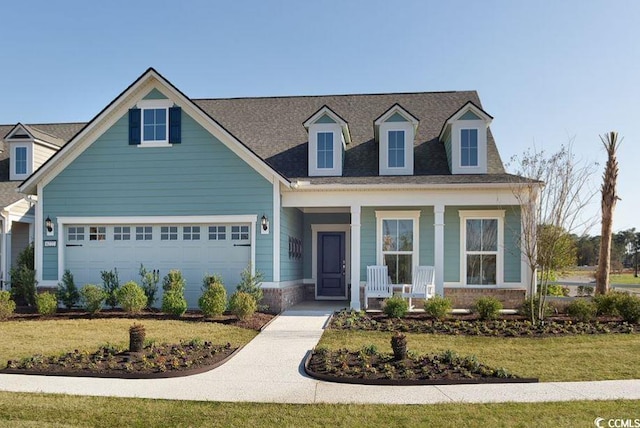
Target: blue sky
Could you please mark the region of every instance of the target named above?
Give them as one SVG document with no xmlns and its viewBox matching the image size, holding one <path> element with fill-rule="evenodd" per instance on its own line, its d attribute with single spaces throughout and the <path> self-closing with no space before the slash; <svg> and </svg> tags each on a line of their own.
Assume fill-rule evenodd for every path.
<svg viewBox="0 0 640 428">
<path fill-rule="evenodd" d="M 517 1 L 509 0 L 461 1 L 207 1 L 102 1 L 51 1 L 11 2 L 3 5 L 0 39 L 4 60 L 0 73 L 0 123 L 88 121 L 151 65 L 192 98 L 459 90 L 477 89 L 485 108 L 494 118 L 492 129 L 504 161 L 532 146 L 552 152 L 572 140 L 575 153 L 587 162 L 600 162 L 592 184 L 598 188 L 606 156 L 598 136 L 615 129 L 625 138 L 620 148 L 619 200 L 615 215 L 614 230 L 640 226 L 636 213 L 640 208 L 637 187 L 640 182 L 640 153 L 637 102 L 640 98 L 640 25 L 640 2 L 632 0 L 600 1 Z M 599 213 L 599 196 L 591 209 Z M 590 233 L 600 234 L 597 226 Z"/>
</svg>

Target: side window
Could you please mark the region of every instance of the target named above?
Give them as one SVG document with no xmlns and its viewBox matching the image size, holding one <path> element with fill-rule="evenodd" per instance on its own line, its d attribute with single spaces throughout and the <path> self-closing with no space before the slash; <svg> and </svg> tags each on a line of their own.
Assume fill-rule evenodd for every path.
<svg viewBox="0 0 640 428">
<path fill-rule="evenodd" d="M 234 240 L 249 240 L 249 226 L 239 225 L 233 225 L 235 226 L 231 226 L 231 239 Z"/>
<path fill-rule="evenodd" d="M 176 226 L 162 226 L 161 229 L 161 240 L 177 240 L 178 238 L 178 227 Z"/>
<path fill-rule="evenodd" d="M 68 229 L 67 237 L 67 241 L 84 241 L 85 237 L 85 228 L 81 226 L 69 226 Z"/>
<path fill-rule="evenodd" d="M 114 229 L 114 241 L 127 241 L 131 239 L 131 227 L 129 226 L 115 226 Z"/>
<path fill-rule="evenodd" d="M 152 240 L 153 233 L 152 232 L 152 226 L 136 226 L 136 240 Z"/>
<path fill-rule="evenodd" d="M 200 240 L 200 226 L 184 226 L 183 229 L 183 239 L 186 240 Z"/>
<path fill-rule="evenodd" d="M 209 226 L 208 230 L 209 236 L 209 240 L 226 240 L 226 226 Z"/>
</svg>

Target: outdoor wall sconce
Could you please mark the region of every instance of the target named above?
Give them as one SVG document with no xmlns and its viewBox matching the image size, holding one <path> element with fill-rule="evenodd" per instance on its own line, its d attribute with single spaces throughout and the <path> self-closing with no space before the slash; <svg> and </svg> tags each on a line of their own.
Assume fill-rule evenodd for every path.
<svg viewBox="0 0 640 428">
<path fill-rule="evenodd" d="M 49 216 L 48 216 L 45 221 L 45 225 L 46 231 L 47 236 L 52 236 L 54 231 L 54 228 L 53 223 Z"/>
<path fill-rule="evenodd" d="M 261 218 L 261 234 L 268 234 L 269 232 L 269 221 L 265 214 Z"/>
</svg>

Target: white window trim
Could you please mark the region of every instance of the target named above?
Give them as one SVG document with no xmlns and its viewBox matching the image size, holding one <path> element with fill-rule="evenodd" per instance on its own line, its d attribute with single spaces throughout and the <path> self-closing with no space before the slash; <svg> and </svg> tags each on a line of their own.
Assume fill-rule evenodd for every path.
<svg viewBox="0 0 640 428">
<path fill-rule="evenodd" d="M 141 109 L 140 116 L 140 143 L 137 147 L 170 147 L 173 145 L 169 143 L 169 108 L 174 105 L 173 101 L 168 99 L 159 99 L 157 100 L 142 100 L 137 103 L 137 108 Z M 144 141 L 144 111 L 149 109 L 165 109 L 166 111 L 165 140 Z"/>
<path fill-rule="evenodd" d="M 419 253 L 420 243 L 419 238 L 420 220 L 420 211 L 375 211 L 376 219 L 376 265 L 384 265 L 384 255 L 382 250 L 383 246 L 383 220 L 413 220 L 413 241 L 412 264 L 412 270 L 419 265 Z"/>
<path fill-rule="evenodd" d="M 460 282 L 463 286 L 467 286 L 473 288 L 500 288 L 504 286 L 504 224 L 505 210 L 459 210 L 460 224 Z M 495 219 L 498 221 L 497 240 L 496 273 L 496 285 L 467 284 L 466 231 L 466 221 L 471 219 Z"/>
<path fill-rule="evenodd" d="M 480 145 L 479 141 L 480 131 L 478 128 L 472 127 L 461 127 L 459 133 L 460 131 L 460 148 L 459 167 L 466 169 L 473 168 L 477 168 L 480 164 Z M 462 162 L 462 131 L 472 131 L 474 130 L 476 131 L 476 157 L 477 163 L 474 165 L 463 165 Z"/>
<path fill-rule="evenodd" d="M 414 168 L 414 150 L 413 145 L 414 137 L 414 127 L 411 122 L 383 122 L 380 126 L 379 134 L 380 138 L 379 175 L 412 175 Z M 389 131 L 404 131 L 405 140 L 404 143 L 404 167 L 389 167 Z"/>
<path fill-rule="evenodd" d="M 312 124 L 309 128 L 309 176 L 342 176 L 342 160 L 345 144 L 340 124 L 337 123 L 323 124 Z M 318 133 L 326 133 L 328 132 L 333 133 L 333 168 L 317 168 L 318 154 Z"/>
<path fill-rule="evenodd" d="M 482 120 L 459 120 L 453 123 L 451 135 L 452 165 L 452 174 L 482 174 L 487 173 L 487 123 Z M 472 129 L 477 130 L 478 162 L 477 166 L 462 166 L 461 145 L 461 136 L 462 130 L 469 130 Z"/>
<path fill-rule="evenodd" d="M 33 142 L 25 142 L 23 143 L 11 143 L 10 155 L 11 159 L 10 164 L 10 180 L 23 180 L 29 177 L 33 171 Z M 18 148 L 26 148 L 26 173 L 22 174 L 16 174 L 16 152 Z"/>
</svg>

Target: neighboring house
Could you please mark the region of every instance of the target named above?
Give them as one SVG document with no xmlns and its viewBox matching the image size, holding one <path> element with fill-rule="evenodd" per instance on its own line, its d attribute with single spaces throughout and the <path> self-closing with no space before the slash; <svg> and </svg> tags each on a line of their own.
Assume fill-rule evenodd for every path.
<svg viewBox="0 0 640 428">
<path fill-rule="evenodd" d="M 100 271 L 117 268 L 122 282 L 138 278 L 140 263 L 165 275 L 169 269 L 181 269 L 187 280 L 187 298 L 191 307 L 196 306 L 204 273 L 222 274 L 228 291 L 234 291 L 242 269 L 248 265 L 263 274 L 266 302 L 276 311 L 305 299 L 348 299 L 352 307 L 360 309 L 367 265 L 386 264 L 393 283 L 410 283 L 413 265 L 435 265 L 437 293 L 452 297 L 458 306 L 465 306 L 482 295 L 493 294 L 514 305 L 524 297 L 529 275 L 518 249 L 521 225 L 514 188 L 528 180 L 506 174 L 489 128 L 492 117 L 482 109 L 476 91 L 452 92 L 216 99 L 190 99 L 155 70 L 150 68 L 83 128 L 68 143 L 20 185 L 19 191 L 38 200 L 35 211 L 36 275 L 41 286 L 55 286 L 68 268 L 79 284 L 100 282 Z"/>
<path fill-rule="evenodd" d="M 0 280 L 4 289 L 10 280 L 9 275 L 10 268 L 14 265 L 19 254 L 28 244 L 34 240 L 34 211 L 35 197 L 27 197 L 17 192 L 18 185 L 35 171 L 74 135 L 79 131 L 84 124 L 71 124 L 0 125 L 0 220 L 1 224 L 0 235 Z"/>
</svg>

